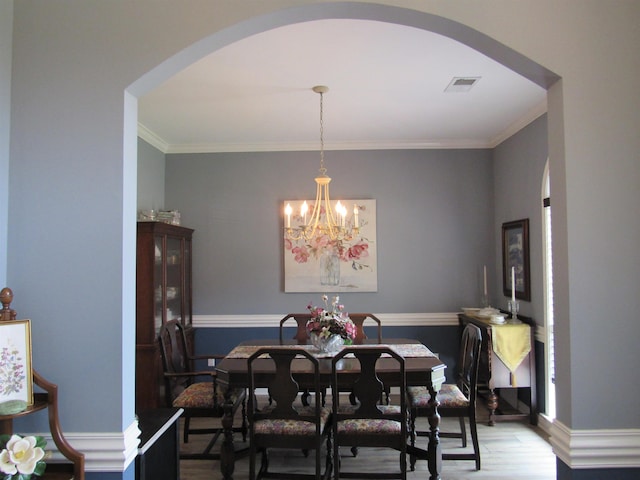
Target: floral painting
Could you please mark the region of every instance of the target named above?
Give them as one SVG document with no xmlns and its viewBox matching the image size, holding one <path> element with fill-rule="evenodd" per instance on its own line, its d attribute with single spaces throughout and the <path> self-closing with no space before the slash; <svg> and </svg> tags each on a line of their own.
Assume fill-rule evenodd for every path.
<svg viewBox="0 0 640 480">
<path fill-rule="evenodd" d="M 19 320 L 17 321 L 0 321 L 0 403 L 13 400 L 21 400 L 29 404 L 33 403 L 32 379 L 30 320 Z"/>
<path fill-rule="evenodd" d="M 343 203 L 357 205 L 359 232 L 351 238 L 332 240 L 327 234 L 308 240 L 291 240 L 285 236 L 284 247 L 285 292 L 377 292 L 376 203 L 375 199 L 349 200 Z M 299 212 L 304 200 L 295 201 L 287 200 L 284 205 L 290 204 L 294 213 L 291 218 L 291 227 L 296 228 L 304 222 Z M 346 220 L 346 225 L 353 225 L 355 215 L 352 212 Z M 313 210 L 313 201 L 306 200 L 310 210 Z"/>
</svg>

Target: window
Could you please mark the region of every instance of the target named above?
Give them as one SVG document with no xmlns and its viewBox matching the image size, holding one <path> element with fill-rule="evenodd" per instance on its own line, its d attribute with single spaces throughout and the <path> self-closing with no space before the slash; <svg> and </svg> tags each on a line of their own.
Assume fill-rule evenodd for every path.
<svg viewBox="0 0 640 480">
<path fill-rule="evenodd" d="M 545 400 L 546 408 L 544 413 L 551 419 L 555 419 L 555 408 L 556 404 L 555 389 L 554 334 L 553 295 L 552 252 L 551 207 L 550 188 L 549 164 L 547 160 L 543 177 L 542 197 L 543 227 L 543 256 L 544 266 L 543 270 L 544 292 L 544 320 L 546 336 L 545 341 L 545 386 L 546 396 Z"/>
</svg>

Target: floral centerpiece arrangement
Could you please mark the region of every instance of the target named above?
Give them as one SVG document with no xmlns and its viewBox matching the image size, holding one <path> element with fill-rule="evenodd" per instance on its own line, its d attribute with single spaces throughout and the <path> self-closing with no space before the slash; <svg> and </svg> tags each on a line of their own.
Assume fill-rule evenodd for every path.
<svg viewBox="0 0 640 480">
<path fill-rule="evenodd" d="M 311 312 L 311 317 L 307 325 L 307 329 L 314 341 L 325 342 L 332 338 L 336 338 L 341 340 L 334 340 L 333 344 L 342 344 L 351 345 L 356 336 L 357 330 L 355 325 L 344 311 L 344 305 L 339 303 L 339 296 L 334 296 L 330 307 L 329 308 L 327 295 L 323 295 L 322 299 L 325 305 L 324 307 L 313 306 L 310 302 L 306 308 Z M 322 345 L 316 345 L 322 349 Z"/>
<path fill-rule="evenodd" d="M 15 435 L 0 435 L 0 472 L 2 472 L 0 480 L 28 480 L 42 476 L 46 468 L 44 447 L 46 447 L 46 442 L 42 436 L 27 436 L 23 437 Z"/>
</svg>

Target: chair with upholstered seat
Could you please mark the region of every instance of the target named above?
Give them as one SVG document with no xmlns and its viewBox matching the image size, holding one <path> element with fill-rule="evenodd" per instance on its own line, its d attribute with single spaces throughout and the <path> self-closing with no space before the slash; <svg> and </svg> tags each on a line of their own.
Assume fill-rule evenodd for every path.
<svg viewBox="0 0 640 480">
<path fill-rule="evenodd" d="M 179 321 L 174 320 L 164 323 L 158 335 L 164 372 L 165 400 L 167 405 L 185 410 L 182 415 L 184 425 L 183 442 L 188 443 L 190 434 L 204 434 L 213 435 L 203 453 L 180 453 L 180 459 L 219 459 L 219 453 L 212 453 L 212 448 L 222 433 L 222 427 L 192 428 L 191 419 L 197 417 L 220 418 L 224 415 L 223 406 L 227 392 L 224 387 L 217 385 L 217 375 L 215 370 L 194 371 L 194 361 L 199 359 L 224 358 L 224 355 L 190 355 L 183 326 Z M 246 441 L 247 430 L 246 415 L 246 391 L 242 389 L 236 389 L 228 395 L 233 403 L 232 410 L 234 414 L 242 406 L 242 426 L 234 429 L 242 433 L 243 440 Z"/>
<path fill-rule="evenodd" d="M 406 453 L 408 434 L 408 419 L 406 397 L 406 383 L 404 358 L 388 346 L 374 345 L 370 346 L 347 346 L 333 357 L 332 364 L 333 446 L 334 444 L 333 460 L 335 479 L 344 478 L 398 479 L 405 480 L 407 467 Z M 389 472 L 342 471 L 340 460 L 340 447 L 360 448 L 375 447 L 387 447 L 399 451 L 399 471 Z M 378 376 L 378 364 L 380 360 L 397 363 L 398 367 L 396 381 L 400 389 L 398 403 L 394 405 L 381 404 L 382 393 L 388 388 Z M 346 384 L 338 373 L 344 362 L 357 362 L 360 373 Z M 347 386 L 356 399 L 356 406 L 342 397 L 338 392 Z"/>
<path fill-rule="evenodd" d="M 330 425 L 331 411 L 322 405 L 320 397 L 316 396 L 313 405 L 300 405 L 295 401 L 300 388 L 292 373 L 292 363 L 295 362 L 306 370 L 313 379 L 311 383 L 315 391 L 320 390 L 320 379 L 319 362 L 312 354 L 300 347 L 264 347 L 252 354 L 248 360 L 249 390 L 249 405 L 248 412 L 250 428 L 250 480 L 268 478 L 307 479 L 312 478 L 316 480 L 329 478 L 331 474 L 331 430 Z M 269 470 L 269 449 L 289 449 L 302 450 L 305 454 L 312 449 L 315 454 L 315 473 L 274 472 Z M 255 389 L 268 387 L 270 403 L 260 408 Z M 269 362 L 275 369 L 275 374 L 265 374 L 265 362 Z M 256 456 L 261 452 L 261 467 L 256 477 Z M 323 447 L 326 441 L 325 463 L 322 461 Z M 322 472 L 323 462 L 325 466 Z"/>
<path fill-rule="evenodd" d="M 473 453 L 443 453 L 442 460 L 471 460 L 475 461 L 476 470 L 480 470 L 481 466 L 476 420 L 477 377 L 482 337 L 480 329 L 472 324 L 467 324 L 462 334 L 456 384 L 444 384 L 437 396 L 438 404 L 438 412 L 441 417 L 458 417 L 460 426 L 460 432 L 440 432 L 440 437 L 461 438 L 463 448 L 467 447 L 467 437 L 465 423 L 465 418 L 469 419 L 470 429 L 473 448 Z M 431 397 L 426 387 L 408 387 L 408 394 L 409 404 L 411 411 L 411 445 L 415 446 L 416 436 L 429 436 L 430 431 L 416 431 L 416 417 L 429 416 L 431 409 L 429 402 Z M 411 470 L 414 470 L 416 457 L 411 455 Z"/>
</svg>

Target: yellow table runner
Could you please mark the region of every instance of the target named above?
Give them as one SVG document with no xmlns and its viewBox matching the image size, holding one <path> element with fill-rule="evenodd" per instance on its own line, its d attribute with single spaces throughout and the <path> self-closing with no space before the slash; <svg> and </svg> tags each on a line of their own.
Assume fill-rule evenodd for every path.
<svg viewBox="0 0 640 480">
<path fill-rule="evenodd" d="M 524 323 L 518 324 L 511 324 L 507 323 L 502 325 L 492 325 L 492 329 L 493 349 L 497 356 L 501 359 L 511 372 L 511 385 L 517 388 L 517 382 L 515 373 L 519 365 L 529 353 L 531 349 L 530 334 L 530 326 Z"/>
</svg>

